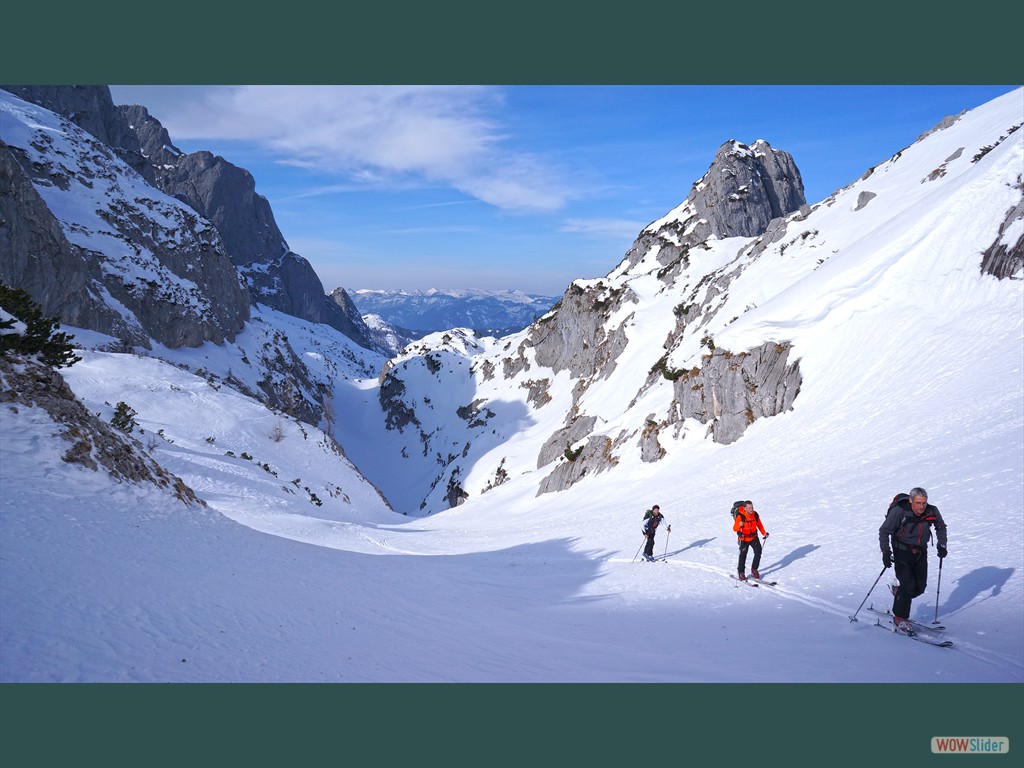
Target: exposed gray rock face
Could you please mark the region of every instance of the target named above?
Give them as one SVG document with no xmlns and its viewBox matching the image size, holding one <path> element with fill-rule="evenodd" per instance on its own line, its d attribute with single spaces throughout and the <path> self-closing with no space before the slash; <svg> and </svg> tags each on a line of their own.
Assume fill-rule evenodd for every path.
<svg viewBox="0 0 1024 768">
<path fill-rule="evenodd" d="M 345 289 L 338 287 L 328 296 L 337 309 L 328 323 L 365 347 L 387 353 L 387 350 L 381 345 L 374 342 L 374 334 L 363 319 L 358 309 L 348 293 Z"/>
<path fill-rule="evenodd" d="M 249 172 L 208 151 L 182 154 L 174 148 L 161 124 L 149 115 L 145 107 L 120 107 L 120 112 L 136 133 L 143 152 L 150 161 L 156 187 L 187 204 L 210 221 L 219 231 L 233 263 L 241 267 L 251 264 L 272 264 L 288 252 L 288 247 L 276 224 L 268 200 L 255 192 L 255 180 Z"/>
<path fill-rule="evenodd" d="M 184 202 L 213 223 L 221 235 L 230 258 L 246 282 L 254 301 L 310 322 L 328 324 L 367 348 L 372 348 L 368 330 L 348 298 L 341 304 L 326 295 L 323 285 L 307 260 L 291 251 L 277 225 L 268 200 L 256 192 L 254 179 L 249 172 L 206 150 L 184 155 L 171 142 L 166 130 L 143 106 L 133 105 L 117 108 L 130 127 L 149 162 L 154 183 L 158 188 Z"/>
<path fill-rule="evenodd" d="M 5 206 L 10 247 L 0 251 L 0 272 L 12 287 L 26 289 L 48 314 L 57 316 L 64 322 L 96 330 L 148 347 L 150 337 L 172 348 L 233 339 L 249 317 L 248 296 L 226 254 L 217 231 L 187 207 L 154 189 L 125 164 L 110 147 L 63 117 L 5 94 L 4 136 L 18 145 L 5 144 L 3 183 L 13 202 Z"/>
<path fill-rule="evenodd" d="M 386 369 L 380 376 L 379 399 L 385 418 L 386 427 L 390 430 L 403 430 L 410 425 L 414 425 L 419 428 L 421 439 L 426 443 L 426 437 L 422 432 L 421 425 L 414 411 L 404 400 L 406 389 L 405 383 L 395 374 Z"/>
<path fill-rule="evenodd" d="M 858 211 L 864 208 L 871 200 L 877 196 L 876 193 L 866 190 L 859 193 L 856 204 L 853 210 Z"/>
<path fill-rule="evenodd" d="M 461 469 L 457 466 L 452 472 L 447 483 L 444 498 L 450 509 L 462 504 L 469 498 L 469 494 L 464 490 L 461 484 Z"/>
<path fill-rule="evenodd" d="M 801 209 L 806 203 L 802 179 L 790 153 L 772 148 L 766 141 L 758 141 L 749 146 L 736 141 L 727 141 L 720 147 L 709 169 L 701 179 L 694 183 L 685 201 L 666 216 L 648 226 L 626 254 L 626 264 L 633 266 L 656 245 L 662 247 L 657 259 L 665 266 L 685 257 L 687 249 L 705 242 L 711 237 L 758 236 L 766 231 L 772 221 Z"/>
<path fill-rule="evenodd" d="M 590 416 L 585 416 L 578 418 L 567 418 L 567 425 L 555 432 L 543 445 L 538 455 L 537 464 L 538 469 L 554 461 L 560 456 L 572 453 L 572 445 L 590 434 L 596 422 L 596 417 Z"/>
<path fill-rule="evenodd" d="M 1024 270 L 1024 235 L 1019 236 L 1014 243 L 1007 233 L 1014 222 L 1024 219 L 1024 184 L 1018 185 L 1018 189 L 1022 194 L 1020 201 L 1007 212 L 1004 222 L 1000 225 L 998 237 L 988 249 L 984 252 L 981 267 L 982 272 L 992 275 L 999 279 L 1014 277 Z"/>
<path fill-rule="evenodd" d="M 613 453 L 613 441 L 605 436 L 591 436 L 578 454 L 574 454 L 572 458 L 565 456 L 563 461 L 559 462 L 548 476 L 544 477 L 539 485 L 537 495 L 549 492 L 555 492 L 569 488 L 588 474 L 598 474 L 614 466 L 618 463 Z"/>
<path fill-rule="evenodd" d="M 690 371 L 654 371 L 651 376 L 669 375 L 673 380 L 674 401 L 668 415 L 659 422 L 650 415 L 638 435 L 642 461 L 653 462 L 664 458 L 665 452 L 658 440 L 660 433 L 670 426 L 680 424 L 689 417 L 708 425 L 708 434 L 716 443 L 727 444 L 737 441 L 749 425 L 759 418 L 777 415 L 791 408 L 800 388 L 799 361 L 789 364 L 790 345 L 767 343 L 753 350 L 737 354 L 718 349 L 704 357 L 701 366 Z M 571 419 L 545 443 L 538 458 L 538 469 L 554 461 L 554 468 L 538 485 L 538 495 L 567 489 L 586 476 L 603 472 L 617 465 L 616 451 L 628 438 L 636 434 L 623 432 L 613 440 L 607 436 L 590 434 L 597 419 L 590 416 L 579 416 Z M 584 445 L 573 450 L 572 446 L 585 438 Z"/>
<path fill-rule="evenodd" d="M 654 420 L 654 415 L 649 416 L 641 433 L 639 444 L 641 451 L 641 458 L 644 462 L 651 463 L 658 461 L 665 456 L 666 452 L 659 442 L 660 431 L 663 425 Z"/>
<path fill-rule="evenodd" d="M 537 364 L 552 369 L 555 373 L 568 369 L 573 378 L 584 376 L 607 375 L 613 370 L 615 361 L 626 345 L 623 333 L 607 329 L 608 318 L 625 302 L 637 300 L 634 293 L 627 288 L 613 288 L 603 283 L 585 286 L 573 282 L 567 290 L 553 312 L 532 326 L 527 342 L 534 348 Z"/>
<path fill-rule="evenodd" d="M 0 282 L 26 291 L 40 307 L 44 317 L 60 317 L 62 322 L 76 327 L 96 329 L 138 343 L 148 343 L 140 323 L 117 313 L 107 305 L 94 288 L 100 278 L 98 265 L 87 259 L 80 249 L 68 242 L 60 226 L 7 145 L 0 140 Z"/>
<path fill-rule="evenodd" d="M 2 89 L 12 93 L 27 101 L 41 106 L 68 119 L 109 147 L 115 149 L 123 161 L 143 175 L 148 166 L 143 157 L 138 139 L 118 113 L 106 86 L 88 85 L 0 85 Z"/>
<path fill-rule="evenodd" d="M 707 425 L 715 443 L 727 444 L 735 442 L 755 419 L 776 415 L 790 409 L 799 391 L 802 380 L 798 361 L 788 363 L 790 344 L 767 343 L 755 349 L 740 354 L 717 349 L 704 357 L 699 368 L 683 372 L 673 382 L 676 409 L 668 420 L 671 425 L 691 417 Z"/>
<path fill-rule="evenodd" d="M 498 398 L 479 398 L 477 386 L 498 376 L 526 394 L 529 409 L 551 408 L 556 378 L 572 380 L 571 401 L 561 392 L 565 410 L 562 422 L 550 435 L 540 437 L 535 467 L 548 473 L 538 485 L 538 494 L 563 490 L 582 480 L 615 467 L 626 450 L 638 451 L 643 462 L 658 462 L 668 453 L 662 440 L 677 438 L 685 418 L 708 424 L 708 437 L 719 443 L 735 442 L 753 420 L 789 410 L 800 388 L 799 364 L 789 361 L 789 345 L 771 342 L 750 350 L 729 351 L 712 347 L 692 371 L 671 371 L 666 367 L 673 351 L 692 344 L 727 303 L 729 287 L 759 251 L 787 235 L 787 223 L 809 214 L 799 173 L 789 155 L 760 142 L 751 147 L 728 141 L 682 205 L 643 230 L 622 262 L 605 279 L 573 281 L 558 303 L 525 331 L 510 338 L 503 349 L 474 364 L 467 379 L 462 372 L 442 372 L 445 392 L 464 388 L 469 405 L 459 411 L 470 429 L 500 423 L 510 414 Z M 487 434 L 479 434 L 456 456 L 457 439 L 429 422 L 432 407 L 425 390 L 410 392 L 389 363 L 380 376 L 381 405 L 390 428 L 416 432 L 423 446 L 448 443 L 450 450 L 436 453 L 441 470 L 433 476 L 431 490 L 463 491 L 459 476 L 480 459 L 467 452 L 493 444 Z M 662 408 L 608 434 L 606 387 L 618 379 L 636 388 L 630 408 L 663 376 L 674 381 L 671 388 L 660 387 L 654 398 Z M 683 300 L 672 308 L 674 325 L 665 340 L 645 338 L 633 325 L 650 291 L 676 294 Z M 712 238 L 761 237 L 737 246 L 737 258 L 707 273 L 691 272 L 691 262 L 710 249 Z M 620 369 L 626 346 L 637 342 L 643 350 L 631 350 L 631 366 L 649 355 L 650 376 Z M 415 350 L 411 344 L 402 357 L 420 356 L 422 364 L 437 375 L 441 366 L 429 366 L 432 349 Z M 435 494 L 429 503 L 458 504 L 464 498 L 461 493 Z"/>
<path fill-rule="evenodd" d="M 696 183 L 690 197 L 697 216 L 707 221 L 713 233 L 721 237 L 756 236 L 764 232 L 771 220 L 798 210 L 805 202 L 803 183 L 797 167 L 788 152 L 773 149 L 767 142 L 759 141 L 749 147 L 736 141 L 728 141 L 720 147 L 708 172 Z"/>
</svg>

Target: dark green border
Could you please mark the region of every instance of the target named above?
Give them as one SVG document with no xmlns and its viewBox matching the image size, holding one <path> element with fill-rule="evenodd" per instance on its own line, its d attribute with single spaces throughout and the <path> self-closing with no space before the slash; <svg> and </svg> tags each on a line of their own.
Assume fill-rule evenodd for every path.
<svg viewBox="0 0 1024 768">
<path fill-rule="evenodd" d="M 639 84 L 1015 84 L 1024 79 L 1019 54 L 1023 13 L 1002 1 L 974 0 L 968 10 L 948 11 L 934 5 L 867 0 L 833 9 L 811 0 L 690 4 L 645 0 L 605 7 L 526 0 L 493 8 L 465 0 L 415 4 L 339 4 L 333 9 L 305 0 L 274 6 L 245 7 L 190 0 L 150 7 L 110 0 L 61 11 L 27 3 L 8 3 L 0 29 L 0 81 L 21 84 L 249 84 L 256 83 L 521 84 L 540 83 Z"/>
<path fill-rule="evenodd" d="M 5 9 L 0 38 L 0 81 L 21 84 L 385 83 L 1014 84 L 1022 80 L 1019 50 L 1020 15 L 1004 3 L 973 2 L 968 18 L 926 3 L 913 10 L 892 2 L 862 2 L 830 12 L 820 2 L 758 3 L 745 1 L 699 9 L 640 1 L 608 9 L 529 2 L 492 8 L 473 2 L 358 8 L 352 3 L 324 14 L 317 3 L 293 2 L 275 9 L 185 2 L 156 6 L 121 3 L 85 4 L 64 13 L 21 2 Z M 425 757 L 458 765 L 511 765 L 567 759 L 611 766 L 665 759 L 691 765 L 760 765 L 782 757 L 786 765 L 893 764 L 1005 765 L 1001 757 L 932 756 L 932 735 L 1009 735 L 1014 753 L 1023 751 L 1021 685 L 927 685 L 1 685 L 2 757 L 22 758 L 11 764 L 72 764 L 85 758 L 108 766 L 238 764 L 276 765 L 378 759 L 388 764 Z"/>
<path fill-rule="evenodd" d="M 672 765 L 925 765 L 944 762 L 958 767 L 978 764 L 994 768 L 1007 764 L 1002 756 L 932 755 L 930 745 L 932 736 L 1007 736 L 1014 754 L 1023 749 L 1021 685 L 746 685 L 724 684 L 674 685 L 388 685 L 28 685 L 0 686 L 3 758 L 17 758 L 13 765 L 61 765 L 98 762 L 105 766 L 367 764 L 402 765 L 406 760 L 456 766 L 554 764 L 628 765 L 667 762 Z"/>
</svg>

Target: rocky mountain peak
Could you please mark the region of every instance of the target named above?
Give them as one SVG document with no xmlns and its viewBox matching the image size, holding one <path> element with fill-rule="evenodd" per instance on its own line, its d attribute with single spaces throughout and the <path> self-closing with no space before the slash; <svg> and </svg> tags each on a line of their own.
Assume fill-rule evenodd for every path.
<svg viewBox="0 0 1024 768">
<path fill-rule="evenodd" d="M 731 139 L 720 146 L 707 172 L 695 182 L 685 200 L 668 214 L 645 227 L 626 256 L 622 271 L 634 266 L 654 247 L 662 249 L 658 259 L 663 265 L 676 261 L 681 253 L 714 237 L 756 237 L 768 230 L 771 222 L 807 207 L 801 175 L 791 155 L 787 152 L 773 148 L 767 141 L 759 140 L 750 146 Z"/>
<path fill-rule="evenodd" d="M 753 237 L 763 233 L 772 219 L 783 217 L 797 210 L 806 203 L 802 178 L 789 152 L 773 149 L 766 141 L 760 140 L 749 146 L 732 139 L 724 143 L 718 150 L 708 171 L 694 186 L 687 200 L 693 203 L 694 213 L 709 223 L 712 233 L 720 237 Z"/>
</svg>

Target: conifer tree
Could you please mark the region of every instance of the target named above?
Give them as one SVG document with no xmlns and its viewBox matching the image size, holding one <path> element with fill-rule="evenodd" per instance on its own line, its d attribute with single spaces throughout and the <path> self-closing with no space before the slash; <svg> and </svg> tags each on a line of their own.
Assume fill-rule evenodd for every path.
<svg viewBox="0 0 1024 768">
<path fill-rule="evenodd" d="M 71 335 L 57 330 L 59 319 L 55 317 L 43 317 L 41 307 L 33 301 L 28 293 L 21 289 L 13 289 L 0 282 L 0 307 L 14 318 L 0 322 L 0 338 L 0 353 L 13 352 L 26 355 L 38 355 L 41 361 L 56 368 L 69 367 L 82 359 L 75 354 Z M 16 331 L 14 319 L 25 324 L 24 334 Z"/>
</svg>

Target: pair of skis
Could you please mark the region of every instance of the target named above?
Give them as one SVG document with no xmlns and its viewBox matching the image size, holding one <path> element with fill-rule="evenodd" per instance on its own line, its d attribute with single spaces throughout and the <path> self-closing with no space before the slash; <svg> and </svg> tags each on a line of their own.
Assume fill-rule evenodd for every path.
<svg viewBox="0 0 1024 768">
<path fill-rule="evenodd" d="M 731 578 L 743 584 L 746 584 L 753 587 L 758 587 L 759 585 L 770 586 L 775 586 L 778 581 L 769 581 L 762 579 L 758 579 L 751 577 L 746 577 L 748 579 L 740 580 L 737 575 L 730 574 Z"/>
<path fill-rule="evenodd" d="M 893 616 L 890 611 L 878 609 L 869 604 L 868 612 L 876 616 L 876 626 L 910 639 L 940 647 L 953 647 L 953 642 L 943 636 L 946 626 L 938 625 L 930 625 L 908 619 L 914 634 L 907 634 L 899 632 L 893 623 Z"/>
<path fill-rule="evenodd" d="M 909 619 L 914 634 L 906 634 L 898 632 L 892 621 L 893 617 L 891 612 L 878 609 L 873 604 L 868 606 L 867 611 L 876 617 L 875 626 L 882 628 L 907 638 L 939 647 L 953 647 L 953 642 L 942 635 L 945 630 L 945 626 L 936 624 L 930 625 Z M 756 588 L 762 586 L 775 586 L 777 582 L 749 577 L 744 580 L 740 580 L 737 574 L 730 574 L 731 578 L 738 582 L 737 586 L 744 584 Z M 653 562 L 667 562 L 667 557 L 656 557 Z M 851 616 L 851 620 L 857 620 Z"/>
</svg>

